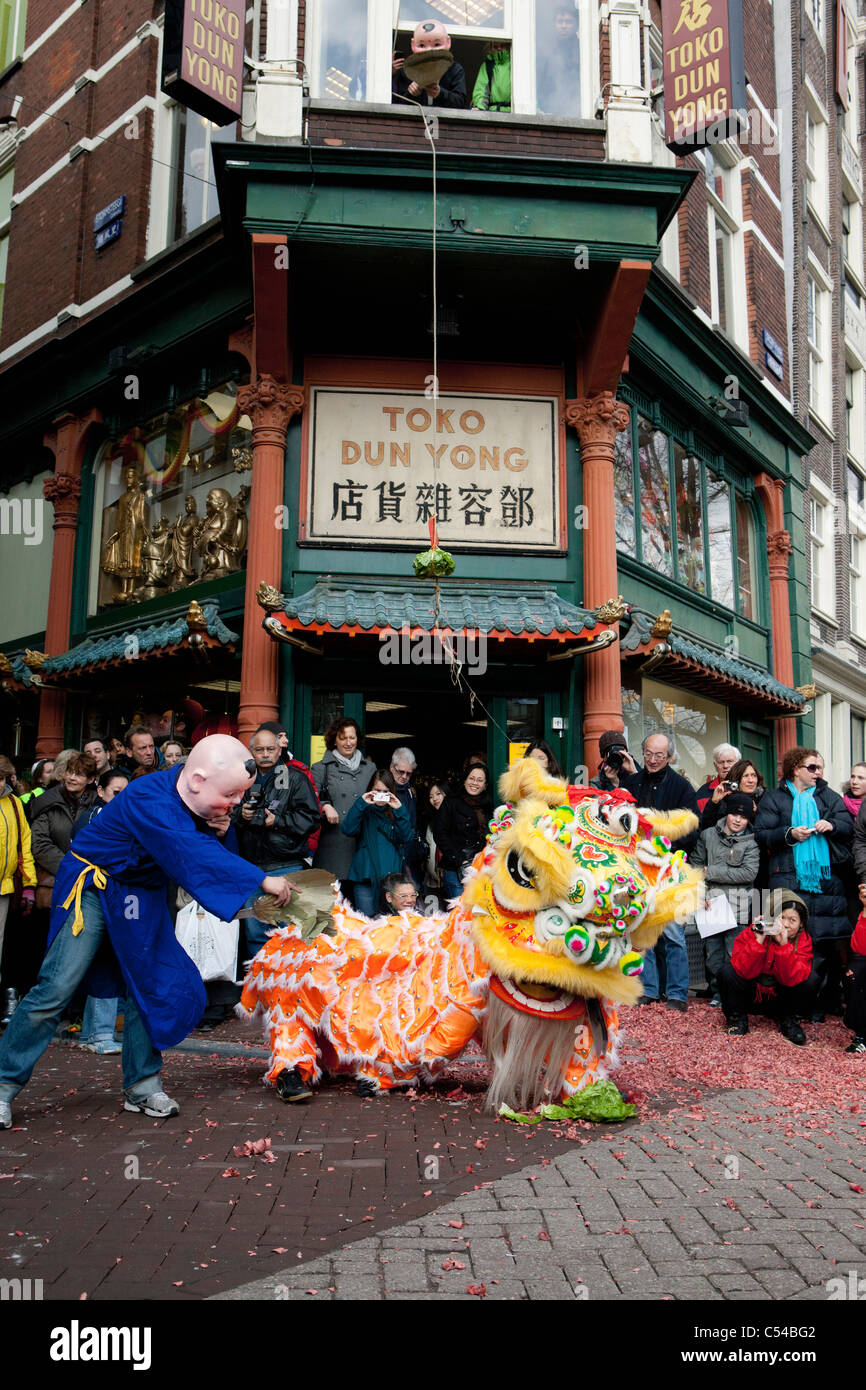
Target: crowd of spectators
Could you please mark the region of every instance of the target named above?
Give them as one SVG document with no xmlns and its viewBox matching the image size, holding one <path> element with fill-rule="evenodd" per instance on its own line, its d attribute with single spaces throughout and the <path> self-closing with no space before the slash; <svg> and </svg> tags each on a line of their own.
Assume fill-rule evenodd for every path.
<svg viewBox="0 0 866 1390">
<path fill-rule="evenodd" d="M 842 1015 L 854 1033 L 848 1052 L 866 1053 L 866 764 L 856 764 L 840 793 L 827 786 L 820 752 L 800 746 L 785 753 L 778 786 L 767 788 L 757 766 L 728 743 L 713 750 L 714 773 L 697 790 L 676 768 L 676 743 L 658 730 L 643 738 L 640 762 L 629 753 L 625 734 L 615 730 L 602 735 L 596 786 L 629 790 L 640 807 L 693 811 L 699 827 L 676 846 L 704 871 L 706 900 L 701 909 L 709 1003 L 721 1010 L 731 1037 L 748 1033 L 750 1013 L 766 1012 L 776 1020 L 783 1036 L 798 1046 L 806 1041 L 800 1021 L 824 1022 L 828 1014 Z M 286 731 L 278 721 L 262 724 L 249 743 L 256 779 L 226 825 L 224 844 L 268 874 L 290 876 L 312 865 L 339 879 L 344 896 L 364 915 L 440 910 L 460 896 L 464 873 L 484 844 L 494 806 L 494 788 L 484 753 L 471 754 L 455 778 L 421 776 L 412 749 L 398 746 L 382 768 L 365 755 L 362 730 L 354 719 L 341 715 L 326 730 L 324 757 L 310 767 L 292 755 Z M 25 779 L 10 760 L 0 756 L 0 949 L 0 1025 L 8 1021 L 19 999 L 35 981 L 45 946 L 53 878 L 77 831 L 136 778 L 179 768 L 189 749 L 176 737 L 173 716 L 162 729 L 137 719 L 121 737 L 90 738 L 85 745 L 36 762 Z M 642 1003 L 686 1012 L 692 987 L 687 938 L 695 923 L 675 920 L 644 959 Z M 97 1053 L 118 1051 L 124 1001 L 78 998 L 72 1011 L 81 1015 L 80 1042 Z M 229 1016 L 238 994 L 234 982 L 209 984 L 205 1029 Z M 270 927 L 248 917 L 240 934 L 237 969 L 261 949 Z M 525 748 L 553 777 L 565 776 L 549 744 L 536 740 Z"/>
</svg>

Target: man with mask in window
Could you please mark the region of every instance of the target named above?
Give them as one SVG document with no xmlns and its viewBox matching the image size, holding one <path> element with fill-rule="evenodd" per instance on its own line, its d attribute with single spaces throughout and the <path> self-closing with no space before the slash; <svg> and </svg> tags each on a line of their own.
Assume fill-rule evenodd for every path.
<svg viewBox="0 0 866 1390">
<path fill-rule="evenodd" d="M 467 86 L 465 72 L 461 64 L 454 60 L 438 80 L 421 87 L 404 69 L 404 59 L 395 55 L 392 66 L 392 102 L 405 103 L 407 99 L 428 106 L 456 109 L 467 109 Z M 439 53 L 451 51 L 451 39 L 443 23 L 428 21 L 416 25 L 411 44 L 413 54 L 429 53 L 432 58 L 437 50 Z"/>
</svg>

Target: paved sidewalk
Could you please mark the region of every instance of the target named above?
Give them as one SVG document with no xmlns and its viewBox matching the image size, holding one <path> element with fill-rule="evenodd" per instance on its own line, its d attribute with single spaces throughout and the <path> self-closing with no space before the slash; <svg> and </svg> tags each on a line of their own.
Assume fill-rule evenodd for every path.
<svg viewBox="0 0 866 1390">
<path fill-rule="evenodd" d="M 564 1300 L 828 1300 L 828 1280 L 866 1275 L 866 1196 L 851 1185 L 866 1187 L 866 1154 L 859 1112 L 837 1118 L 834 1136 L 785 1136 L 777 1125 L 784 1112 L 764 1092 L 741 1090 L 712 1096 L 712 1127 L 679 1111 L 676 1118 L 620 1128 L 551 1160 L 540 1160 L 454 1200 L 421 1220 L 393 1227 L 219 1296 L 231 1300 L 449 1299 Z"/>
</svg>

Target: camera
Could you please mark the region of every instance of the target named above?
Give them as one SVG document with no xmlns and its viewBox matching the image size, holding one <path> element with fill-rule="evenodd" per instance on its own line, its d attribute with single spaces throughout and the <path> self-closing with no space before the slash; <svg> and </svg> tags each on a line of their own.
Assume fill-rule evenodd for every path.
<svg viewBox="0 0 866 1390">
<path fill-rule="evenodd" d="M 246 804 L 255 812 L 262 808 L 263 796 L 262 788 L 255 788 L 248 793 Z"/>
<path fill-rule="evenodd" d="M 605 755 L 604 762 L 605 766 L 611 771 L 618 772 L 622 769 L 625 756 L 627 756 L 627 749 L 621 746 L 616 746 L 610 748 Z"/>
<path fill-rule="evenodd" d="M 727 781 L 723 784 L 728 792 L 735 792 L 739 790 L 739 783 L 735 781 Z"/>
<path fill-rule="evenodd" d="M 759 917 L 752 924 L 752 929 L 756 934 L 771 935 L 778 935 L 778 931 L 773 920 Z"/>
<path fill-rule="evenodd" d="M 372 792 L 372 799 L 375 804 L 388 804 L 390 801 L 390 796 L 389 792 L 377 791 Z"/>
</svg>

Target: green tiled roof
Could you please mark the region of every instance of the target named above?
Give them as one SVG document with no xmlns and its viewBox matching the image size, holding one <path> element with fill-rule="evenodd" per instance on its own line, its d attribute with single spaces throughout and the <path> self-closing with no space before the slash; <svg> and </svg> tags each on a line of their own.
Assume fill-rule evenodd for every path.
<svg viewBox="0 0 866 1390">
<path fill-rule="evenodd" d="M 766 670 L 697 641 L 689 636 L 682 636 L 674 630 L 664 639 L 672 657 L 694 662 L 729 679 L 746 688 L 775 700 L 800 708 L 807 702 L 801 693 L 779 682 Z M 645 612 L 632 608 L 629 631 L 621 638 L 621 650 L 625 655 L 636 652 L 642 644 L 651 640 L 651 626 L 655 620 Z"/>
<path fill-rule="evenodd" d="M 189 637 L 190 631 L 185 615 L 174 617 L 163 622 L 133 628 L 106 636 L 89 638 L 63 654 L 46 659 L 40 670 L 42 676 L 64 673 L 113 661 L 128 659 L 131 649 L 141 655 L 159 652 L 177 647 Z M 220 618 L 218 603 L 211 601 L 201 605 L 207 624 L 208 635 L 222 644 L 229 644 L 238 640 L 238 634 L 230 630 Z"/>
<path fill-rule="evenodd" d="M 495 589 L 483 583 L 461 583 L 446 579 L 439 581 L 440 606 L 437 625 L 453 631 L 472 630 L 516 636 L 531 634 L 567 637 L 598 628 L 600 622 L 594 613 L 563 600 L 555 590 L 536 585 L 496 582 Z M 303 628 L 341 629 L 352 626 L 368 632 L 391 628 L 399 631 L 404 625 L 429 631 L 437 624 L 433 581 L 399 581 L 392 585 L 380 580 L 342 582 L 331 577 L 320 580 L 304 595 L 284 599 L 285 613 Z"/>
</svg>

